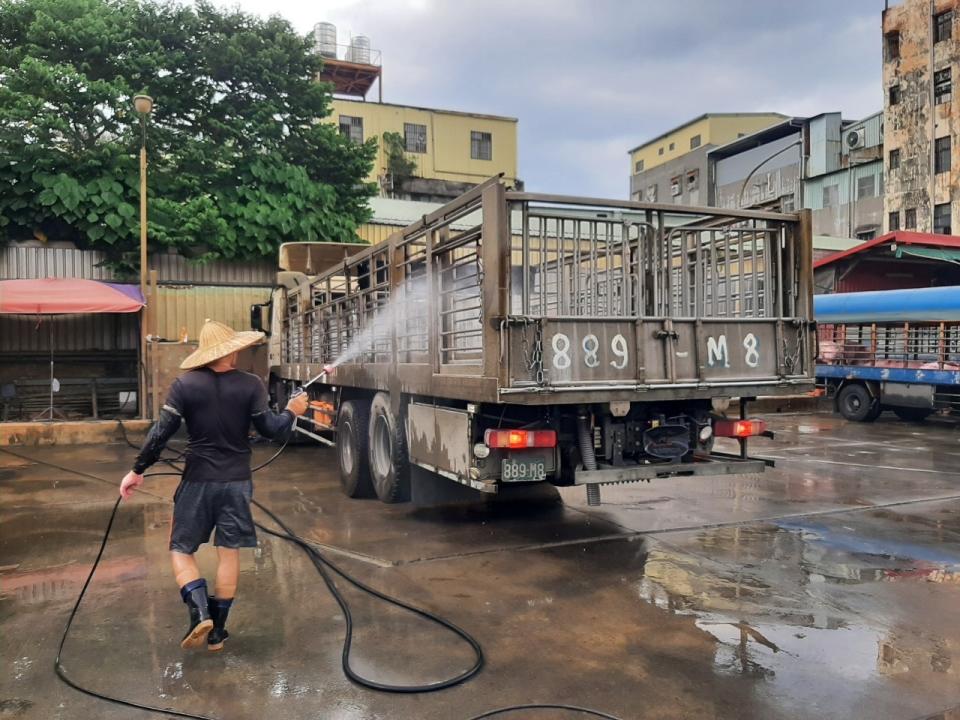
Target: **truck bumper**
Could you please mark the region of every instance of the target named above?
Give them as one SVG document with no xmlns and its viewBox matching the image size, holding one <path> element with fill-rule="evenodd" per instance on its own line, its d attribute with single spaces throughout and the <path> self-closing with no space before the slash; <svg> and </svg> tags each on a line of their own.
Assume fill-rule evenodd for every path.
<svg viewBox="0 0 960 720">
<path fill-rule="evenodd" d="M 724 457 L 707 459 L 686 463 L 672 463 L 626 466 L 601 465 L 597 470 L 577 470 L 575 474 L 575 485 L 593 485 L 623 483 L 679 476 L 699 476 L 762 473 L 770 465 L 767 461 L 756 459 L 738 459 Z"/>
</svg>

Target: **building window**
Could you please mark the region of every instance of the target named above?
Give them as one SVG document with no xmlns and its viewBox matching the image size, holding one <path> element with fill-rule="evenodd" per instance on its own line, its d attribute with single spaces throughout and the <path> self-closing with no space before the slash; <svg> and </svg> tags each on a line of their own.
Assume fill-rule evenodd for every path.
<svg viewBox="0 0 960 720">
<path fill-rule="evenodd" d="M 487 132 L 471 131 L 471 159 L 492 160 L 492 134 Z"/>
<path fill-rule="evenodd" d="M 699 174 L 699 170 L 694 170 L 688 172 L 686 176 L 687 192 L 697 190 L 698 186 Z"/>
<path fill-rule="evenodd" d="M 899 225 L 900 221 L 900 215 L 899 211 L 894 211 L 889 213 L 888 220 L 888 231 L 891 232 L 896 231 L 900 229 Z"/>
<path fill-rule="evenodd" d="M 899 84 L 890 86 L 888 93 L 888 105 L 893 106 L 899 104 L 901 100 L 901 88 Z"/>
<path fill-rule="evenodd" d="M 646 188 L 645 198 L 647 202 L 656 202 L 658 197 L 658 185 L 651 185 Z"/>
<path fill-rule="evenodd" d="M 859 200 L 864 198 L 876 196 L 876 189 L 875 176 L 872 175 L 858 178 L 857 183 L 857 199 Z"/>
<path fill-rule="evenodd" d="M 894 149 L 889 151 L 889 169 L 892 170 L 900 168 L 900 149 Z"/>
<path fill-rule="evenodd" d="M 405 151 L 412 153 L 427 153 L 427 126 L 418 124 L 404 123 L 404 131 Z"/>
<path fill-rule="evenodd" d="M 949 136 L 942 138 L 935 139 L 935 173 L 939 174 L 950 171 L 951 167 L 951 138 Z"/>
<path fill-rule="evenodd" d="M 339 126 L 340 134 L 345 136 L 355 143 L 363 144 L 363 118 L 341 115 L 339 117 Z"/>
<path fill-rule="evenodd" d="M 876 231 L 874 230 L 858 232 L 857 231 L 856 236 L 858 240 L 865 241 L 871 240 L 876 237 Z"/>
<path fill-rule="evenodd" d="M 682 194 L 682 180 L 681 176 L 676 176 L 671 179 L 671 194 L 674 198 Z"/>
<path fill-rule="evenodd" d="M 695 149 L 701 145 L 701 135 L 694 135 L 690 140 L 690 150 Z"/>
<path fill-rule="evenodd" d="M 836 207 L 839 203 L 839 186 L 836 184 L 823 187 L 822 192 L 822 204 L 824 208 Z"/>
<path fill-rule="evenodd" d="M 643 171 L 644 169 L 644 160 L 640 160 L 636 161 L 635 166 L 635 173 L 639 173 Z"/>
<path fill-rule="evenodd" d="M 948 67 L 934 73 L 934 94 L 935 104 L 941 104 L 952 100 L 952 83 L 951 68 Z"/>
<path fill-rule="evenodd" d="M 664 148 L 661 146 L 658 150 L 658 155 L 662 156 L 664 153 Z"/>
<path fill-rule="evenodd" d="M 900 33 L 895 31 L 886 34 L 884 37 L 884 44 L 885 60 L 889 62 L 900 58 Z"/>
<path fill-rule="evenodd" d="M 949 202 L 948 203 L 934 205 L 933 232 L 939 234 L 952 234 L 951 223 L 951 206 Z"/>
<path fill-rule="evenodd" d="M 675 150 L 675 143 L 673 142 L 672 141 L 669 145 L 669 150 L 671 151 Z"/>
<path fill-rule="evenodd" d="M 952 35 L 953 10 L 950 10 L 934 15 L 934 42 L 937 43 L 950 39 Z"/>
<path fill-rule="evenodd" d="M 916 229 L 916 208 L 907 208 L 905 211 L 905 229 Z"/>
</svg>

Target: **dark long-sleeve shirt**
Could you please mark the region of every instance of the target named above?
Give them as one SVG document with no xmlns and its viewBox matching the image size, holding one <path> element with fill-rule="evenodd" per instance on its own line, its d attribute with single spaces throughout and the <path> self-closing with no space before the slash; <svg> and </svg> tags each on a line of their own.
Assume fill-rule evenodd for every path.
<svg viewBox="0 0 960 720">
<path fill-rule="evenodd" d="M 245 480 L 251 479 L 249 429 L 251 422 L 260 434 L 272 438 L 282 437 L 292 428 L 295 417 L 289 409 L 277 414 L 269 409 L 266 388 L 256 375 L 237 370 L 218 373 L 206 367 L 186 372 L 175 381 L 163 407 L 160 419 L 152 428 L 134 464 L 134 472 L 141 473 L 158 459 L 167 442 L 180 426 L 182 420 L 186 422 L 189 440 L 185 458 L 184 481 L 222 481 Z"/>
</svg>

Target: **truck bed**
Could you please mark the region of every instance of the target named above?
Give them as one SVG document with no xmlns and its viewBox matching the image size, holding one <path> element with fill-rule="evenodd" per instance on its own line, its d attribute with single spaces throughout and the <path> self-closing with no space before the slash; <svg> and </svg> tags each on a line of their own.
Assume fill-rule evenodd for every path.
<svg viewBox="0 0 960 720">
<path fill-rule="evenodd" d="M 807 215 L 722 210 L 509 192 L 496 177 L 393 236 L 284 291 L 279 375 L 303 382 L 315 377 L 327 363 L 336 363 L 335 384 L 475 402 L 539 404 L 791 394 L 812 388 L 814 355 L 810 305 L 811 247 Z"/>
</svg>

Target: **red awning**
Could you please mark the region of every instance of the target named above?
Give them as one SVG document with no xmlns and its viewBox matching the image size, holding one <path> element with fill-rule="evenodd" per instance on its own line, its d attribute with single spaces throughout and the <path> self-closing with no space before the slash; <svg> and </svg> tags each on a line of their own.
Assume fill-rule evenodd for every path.
<svg viewBox="0 0 960 720">
<path fill-rule="evenodd" d="M 107 283 L 84 279 L 61 278 L 27 280 L 0 280 L 0 314 L 75 314 L 98 313 L 123 313 L 138 312 L 145 304 L 139 288 L 134 285 Z"/>
</svg>

